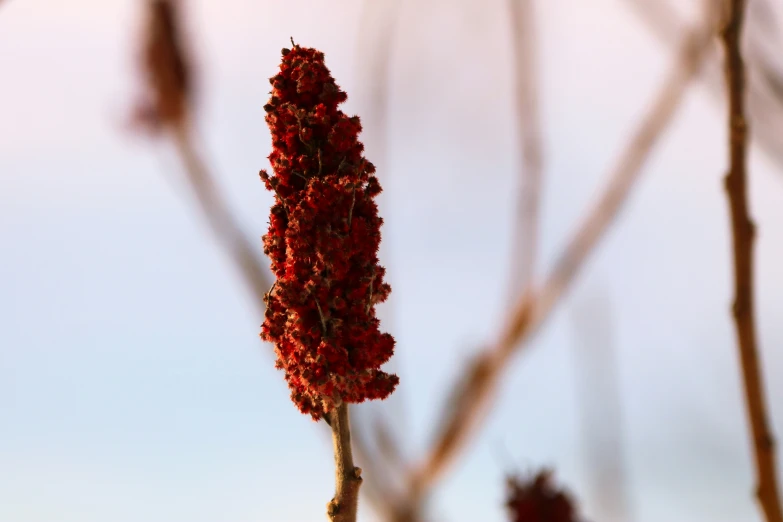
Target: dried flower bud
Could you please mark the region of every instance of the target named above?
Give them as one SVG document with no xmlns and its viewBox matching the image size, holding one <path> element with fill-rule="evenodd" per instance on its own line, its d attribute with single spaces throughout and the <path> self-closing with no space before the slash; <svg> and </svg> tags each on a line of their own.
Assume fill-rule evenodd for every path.
<svg viewBox="0 0 783 522">
<path fill-rule="evenodd" d="M 277 281 L 268 295 L 268 311 L 262 329 L 262 338 L 275 344 L 278 368 L 283 369 L 295 402 L 301 411 L 318 419 L 341 402 L 358 403 L 366 400 L 386 398 L 398 384 L 398 378 L 379 369 L 393 354 L 394 338 L 380 331 L 373 304 L 385 300 L 391 289 L 384 281 L 385 270 L 378 263 L 381 219 L 373 199 L 380 191 L 380 184 L 371 174 L 375 168 L 362 156 L 363 146 L 358 140 L 361 125 L 358 117 L 349 117 L 337 108 L 348 96 L 336 85 L 319 51 L 294 45 L 292 49 L 283 49 L 280 70 L 270 81 L 274 87 L 270 101 L 264 108 L 272 136 L 273 150 L 269 157 L 275 176 L 263 179 L 267 187 L 275 191 L 275 201 L 264 243 Z"/>
<path fill-rule="evenodd" d="M 510 477 L 507 482 L 508 489 L 506 506 L 509 512 L 511 522 L 578 522 L 578 518 L 571 500 L 565 493 L 556 489 L 552 484 L 550 471 L 545 470 L 526 480 L 522 480 L 516 477 Z"/>
<path fill-rule="evenodd" d="M 139 102 L 134 115 L 134 123 L 148 130 L 153 131 L 183 123 L 193 99 L 192 67 L 180 29 L 181 19 L 181 11 L 175 0 L 153 0 L 150 4 L 146 38 L 143 53 L 143 63 L 146 82 L 146 99 Z"/>
</svg>

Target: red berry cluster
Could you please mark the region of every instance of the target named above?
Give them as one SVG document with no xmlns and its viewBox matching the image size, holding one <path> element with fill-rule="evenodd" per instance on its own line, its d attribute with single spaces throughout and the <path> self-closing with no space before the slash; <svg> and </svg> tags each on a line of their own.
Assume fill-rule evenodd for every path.
<svg viewBox="0 0 783 522">
<path fill-rule="evenodd" d="M 385 269 L 378 264 L 381 220 L 374 198 L 382 191 L 372 164 L 363 157 L 363 144 L 357 139 L 362 127 L 358 117 L 348 117 L 337 107 L 348 98 L 334 81 L 320 51 L 295 45 L 290 49 L 283 49 L 279 73 L 270 79 L 273 89 L 264 108 L 274 147 L 269 159 L 275 175 L 260 171 L 263 182 L 275 195 L 267 234 L 263 237 L 264 251 L 269 257 L 276 281 L 265 297 L 267 308 L 261 336 L 275 345 L 277 368 L 284 370 L 294 404 L 317 420 L 342 402 L 356 403 L 389 396 L 400 381 L 396 375 L 384 373 L 379 367 L 392 357 L 395 341 L 389 333 L 381 333 L 373 305 L 386 300 L 392 288 L 384 281 Z"/>
<path fill-rule="evenodd" d="M 511 517 L 511 522 L 577 522 L 578 518 L 571 500 L 565 493 L 556 489 L 552 484 L 550 471 L 541 471 L 530 480 L 524 481 L 513 477 L 508 479 L 508 493 L 506 505 Z"/>
</svg>

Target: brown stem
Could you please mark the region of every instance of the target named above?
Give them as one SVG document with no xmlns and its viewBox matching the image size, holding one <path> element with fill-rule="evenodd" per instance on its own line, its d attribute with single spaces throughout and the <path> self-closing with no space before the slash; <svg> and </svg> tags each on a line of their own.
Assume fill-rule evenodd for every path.
<svg viewBox="0 0 783 522">
<path fill-rule="evenodd" d="M 264 311 L 264 295 L 270 286 L 266 272 L 266 262 L 259 251 L 247 238 L 226 200 L 222 196 L 212 173 L 198 152 L 198 148 L 194 142 L 194 129 L 192 122 L 193 70 L 182 29 L 182 10 L 179 2 L 172 0 L 150 0 L 148 30 L 143 49 L 144 71 L 149 90 L 153 96 L 154 128 L 168 131 L 183 164 L 186 176 L 197 206 L 220 245 L 230 256 L 244 278 L 262 315 Z"/>
<path fill-rule="evenodd" d="M 512 25 L 516 108 L 518 129 L 521 141 L 519 149 L 521 165 L 516 222 L 513 230 L 512 245 L 512 268 L 510 284 L 510 298 L 513 303 L 520 293 L 527 291 L 533 280 L 538 239 L 539 213 L 542 176 L 542 145 L 538 104 L 538 79 L 536 59 L 537 43 L 533 0 L 508 0 L 509 15 Z"/>
<path fill-rule="evenodd" d="M 728 111 L 730 168 L 725 180 L 731 215 L 734 253 L 734 269 L 735 298 L 733 309 L 739 347 L 747 410 L 754 446 L 757 487 L 756 496 L 764 512 L 767 522 L 783 522 L 783 512 L 778 494 L 776 466 L 773 437 L 768 424 L 762 378 L 758 356 L 753 310 L 753 253 L 754 225 L 750 217 L 748 208 L 746 163 L 747 155 L 748 130 L 744 112 L 745 80 L 744 64 L 740 49 L 745 4 L 745 0 L 729 0 L 729 16 L 721 34 L 725 50 L 725 73 L 729 99 Z"/>
<path fill-rule="evenodd" d="M 359 492 L 362 481 L 360 468 L 354 466 L 352 452 L 348 404 L 343 402 L 329 413 L 329 422 L 332 432 L 334 448 L 336 471 L 335 475 L 336 481 L 336 489 L 334 497 L 327 505 L 327 514 L 331 522 L 356 522 L 357 518 Z"/>
<path fill-rule="evenodd" d="M 439 425 L 434 442 L 424 461 L 414 470 L 410 480 L 411 495 L 425 495 L 455 459 L 485 416 L 499 385 L 499 380 L 510 359 L 544 322 L 576 277 L 587 258 L 620 212 L 658 139 L 671 121 L 688 85 L 698 71 L 704 55 L 713 34 L 712 1 L 706 0 L 708 8 L 704 20 L 685 37 L 671 74 L 621 156 L 611 175 L 611 179 L 602 196 L 576 231 L 551 271 L 537 289 L 519 297 L 498 340 L 478 357 L 456 384 L 452 402 Z"/>
<path fill-rule="evenodd" d="M 400 20 L 401 4 L 398 0 L 362 0 L 356 42 L 357 71 L 361 71 L 360 91 L 355 94 L 354 101 L 359 100 L 361 107 L 364 141 L 366 149 L 372 156 L 378 177 L 385 183 L 389 181 L 388 142 L 390 73 Z M 388 521 L 396 518 L 393 514 L 400 499 L 399 485 L 400 471 L 405 465 L 402 454 L 390 455 L 379 451 L 380 440 L 374 442 L 373 432 L 369 424 L 369 415 L 375 413 L 386 420 L 384 425 L 395 428 L 387 433 L 395 438 L 398 446 L 404 446 L 403 435 L 406 416 L 404 390 L 398 388 L 393 395 L 382 403 L 374 401 L 352 410 L 353 430 L 353 447 L 357 459 L 365 471 L 362 494 L 372 507 Z M 387 329 L 394 330 L 394 307 L 387 305 L 377 309 L 380 319 Z M 375 200 L 382 211 L 389 202 L 390 193 L 384 190 Z M 388 242 L 382 242 L 379 257 L 388 259 Z M 394 279 L 393 268 L 386 264 L 387 278 Z M 396 363 L 394 357 L 388 364 L 393 367 Z"/>
<path fill-rule="evenodd" d="M 261 254 L 246 237 L 242 228 L 218 189 L 212 174 L 198 153 L 193 141 L 188 122 L 182 122 L 171 129 L 173 139 L 177 152 L 183 163 L 188 180 L 199 209 L 216 239 L 235 263 L 253 295 L 255 304 L 264 312 L 264 295 L 271 285 L 266 274 L 265 262 Z"/>
<path fill-rule="evenodd" d="M 756 49 L 755 56 L 748 54 L 749 62 L 747 66 L 750 72 L 746 92 L 748 105 L 747 112 L 754 117 L 754 132 L 752 139 L 759 147 L 778 167 L 783 166 L 783 134 L 780 123 L 783 115 L 783 97 L 775 95 L 775 78 L 779 73 L 761 57 L 758 50 L 764 38 L 762 31 L 754 31 L 749 34 L 749 51 Z M 671 1 L 653 0 L 625 0 L 626 4 L 636 12 L 660 43 L 669 46 L 675 44 L 677 36 L 683 30 L 685 23 L 678 14 Z M 724 92 L 718 53 L 711 49 L 708 53 L 699 79 L 708 89 L 714 100 L 723 100 Z"/>
</svg>

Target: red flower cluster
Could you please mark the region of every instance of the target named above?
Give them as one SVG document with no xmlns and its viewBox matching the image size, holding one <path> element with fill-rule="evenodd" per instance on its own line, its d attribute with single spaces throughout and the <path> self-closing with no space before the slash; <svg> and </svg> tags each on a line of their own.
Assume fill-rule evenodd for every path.
<svg viewBox="0 0 783 522">
<path fill-rule="evenodd" d="M 530 480 L 522 481 L 513 477 L 508 480 L 508 495 L 506 505 L 511 516 L 511 522 L 577 522 L 578 518 L 571 500 L 566 494 L 555 489 L 551 481 L 551 473 L 547 471 L 541 471 Z"/>
<path fill-rule="evenodd" d="M 276 368 L 283 369 L 295 403 L 303 413 L 308 413 L 316 420 L 342 402 L 358 403 L 366 400 L 386 398 L 398 384 L 398 376 L 381 372 L 380 367 L 392 356 L 395 342 L 391 335 L 380 332 L 373 305 L 388 298 L 391 288 L 384 280 L 385 269 L 378 264 L 381 220 L 374 199 L 381 191 L 374 166 L 363 157 L 363 145 L 357 138 L 361 128 L 359 117 L 347 117 L 338 107 L 348 97 L 336 84 L 324 62 L 324 54 L 316 50 L 293 45 L 293 49 L 284 49 L 279 73 L 270 79 L 273 88 L 269 102 L 264 107 L 273 142 L 273 150 L 269 157 L 275 175 L 262 171 L 260 175 L 267 188 L 275 193 L 268 232 L 263 238 L 265 254 L 269 256 L 276 281 L 265 297 L 267 309 L 261 335 L 263 339 L 274 343 L 277 356 Z"/>
</svg>

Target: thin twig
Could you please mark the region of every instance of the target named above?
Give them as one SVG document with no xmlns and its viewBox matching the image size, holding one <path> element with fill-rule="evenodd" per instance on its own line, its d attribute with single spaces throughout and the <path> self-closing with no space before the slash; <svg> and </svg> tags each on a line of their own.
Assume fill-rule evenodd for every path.
<svg viewBox="0 0 783 522">
<path fill-rule="evenodd" d="M 171 130 L 174 144 L 184 166 L 190 186 L 201 214 L 214 236 L 234 262 L 254 298 L 253 300 L 263 314 L 265 307 L 264 296 L 271 286 L 267 276 L 264 260 L 247 238 L 237 220 L 230 210 L 207 166 L 199 155 L 193 141 L 187 124 L 175 125 Z"/>
<path fill-rule="evenodd" d="M 620 158 L 607 189 L 594 207 L 588 219 L 584 221 L 565 250 L 558 258 L 553 269 L 536 300 L 535 325 L 546 317 L 558 301 L 608 227 L 619 213 L 627 200 L 630 190 L 637 180 L 650 153 L 672 119 L 688 85 L 695 75 L 711 40 L 713 23 L 710 15 L 705 23 L 686 37 L 671 75 L 642 123 L 635 133 L 632 140 Z"/>
<path fill-rule="evenodd" d="M 357 71 L 361 71 L 360 91 L 355 95 L 355 100 L 359 100 L 365 137 L 364 143 L 377 169 L 377 175 L 388 189 L 390 166 L 388 151 L 389 106 L 390 98 L 389 92 L 393 53 L 400 16 L 400 2 L 396 0 L 363 0 L 356 38 Z M 406 417 L 404 405 L 405 401 L 404 390 L 398 388 L 394 394 L 381 405 L 373 401 L 352 409 L 356 459 L 365 470 L 362 491 L 377 513 L 389 521 L 403 522 L 397 514 L 400 495 L 397 487 L 393 492 L 395 482 L 403 481 L 395 470 L 405 465 L 402 461 L 391 464 L 378 457 L 377 446 L 379 441 L 375 440 L 369 418 L 372 412 L 391 420 L 383 424 L 393 429 L 388 434 L 400 447 L 405 432 L 404 423 Z M 393 330 L 394 319 L 392 306 L 388 303 L 378 309 L 379 317 L 387 329 Z M 383 209 L 391 193 L 386 189 L 375 201 Z M 382 242 L 379 258 L 388 259 L 388 242 Z M 387 265 L 387 278 L 393 278 L 393 269 Z M 394 367 L 396 358 L 387 363 Z M 349 217 L 348 228 L 350 233 L 351 221 Z"/>
<path fill-rule="evenodd" d="M 517 124 L 521 139 L 520 154 L 521 166 L 515 225 L 513 229 L 510 286 L 510 301 L 514 303 L 519 293 L 528 291 L 533 280 L 538 239 L 539 212 L 542 175 L 542 149 L 540 124 L 538 110 L 538 77 L 536 65 L 537 42 L 533 0 L 508 0 L 512 28 Z"/>
<path fill-rule="evenodd" d="M 404 460 L 402 452 L 394 435 L 390 424 L 388 420 L 384 415 L 379 414 L 373 419 L 372 426 L 372 430 L 377 447 L 378 454 L 385 460 L 386 468 L 394 468 L 400 466 L 404 466 Z"/>
<path fill-rule="evenodd" d="M 381 473 L 378 467 L 379 459 L 375 458 L 374 448 L 370 446 L 368 436 L 355 422 L 352 431 L 352 446 L 358 462 L 362 463 L 363 474 L 366 478 L 365 483 L 362 488 L 362 493 L 379 513 L 388 513 L 392 511 L 393 502 L 391 501 L 388 489 L 390 486 L 386 481 L 388 474 Z"/>
<path fill-rule="evenodd" d="M 611 303 L 606 292 L 595 289 L 573 304 L 571 313 L 574 330 L 574 373 L 576 377 L 577 407 L 580 414 L 581 429 L 590 477 L 589 485 L 601 518 L 605 522 L 616 522 L 633 520 L 628 493 L 629 481 L 624 460 L 622 410 L 621 394 L 617 369 L 618 350 L 615 342 Z"/>
<path fill-rule="evenodd" d="M 767 522 L 783 522 L 783 512 L 778 494 L 777 476 L 773 436 L 767 418 L 763 384 L 758 354 L 753 309 L 753 244 L 755 227 L 749 214 L 746 171 L 748 132 L 744 106 L 745 86 L 745 68 L 740 48 L 745 6 L 745 0 L 729 0 L 729 13 L 722 35 L 725 51 L 725 74 L 728 91 L 728 127 L 730 166 L 725 182 L 731 212 L 734 259 L 734 275 L 735 297 L 733 312 L 736 326 L 748 416 L 753 439 L 757 486 L 756 496 L 764 512 Z"/>
<path fill-rule="evenodd" d="M 336 471 L 336 487 L 335 496 L 327 505 L 327 513 L 331 522 L 356 522 L 357 518 L 359 492 L 362 481 L 361 469 L 354 466 L 352 454 L 348 404 L 344 402 L 330 413 L 330 425 L 332 432 L 334 448 Z"/>
<path fill-rule="evenodd" d="M 752 138 L 758 145 L 779 167 L 783 166 L 783 105 L 783 97 L 777 96 L 775 79 L 780 76 L 762 56 L 757 56 L 747 65 L 751 68 L 747 88 L 748 111 L 754 118 L 755 132 Z M 668 1 L 660 0 L 626 0 L 627 5 L 633 10 L 654 34 L 658 41 L 667 46 L 676 42 L 676 36 L 681 33 L 684 23 Z M 724 97 L 724 84 L 722 80 L 718 54 L 715 49 L 709 49 L 700 78 L 716 101 L 722 101 Z M 750 33 L 751 48 L 758 50 L 759 46 L 757 33 Z"/>
<path fill-rule="evenodd" d="M 614 169 L 608 186 L 603 195 L 577 230 L 538 292 L 522 295 L 513 310 L 506 326 L 494 346 L 480 354 L 475 362 L 458 382 L 452 408 L 448 410 L 430 451 L 411 477 L 411 495 L 423 495 L 438 480 L 483 419 L 498 387 L 501 374 L 509 359 L 537 330 L 573 281 L 584 262 L 620 211 L 659 137 L 670 123 L 688 84 L 697 72 L 713 32 L 713 16 L 706 16 L 704 21 L 685 37 L 669 78 Z"/>
<path fill-rule="evenodd" d="M 243 233 L 238 221 L 220 192 L 212 174 L 199 154 L 193 138 L 194 102 L 195 89 L 192 57 L 189 52 L 183 29 L 182 8 L 177 0 L 149 0 L 147 4 L 148 20 L 143 42 L 141 56 L 148 99 L 139 104 L 135 112 L 136 124 L 160 136 L 163 132 L 170 137 L 183 164 L 186 176 L 199 210 L 217 240 L 230 256 L 244 278 L 262 315 L 265 309 L 265 294 L 270 285 L 266 273 L 265 262 Z"/>
<path fill-rule="evenodd" d="M 352 188 L 352 194 L 351 205 L 349 209 L 348 217 L 347 222 L 348 228 L 348 232 L 350 235 L 351 231 L 352 219 L 353 210 L 355 205 L 355 188 L 356 187 Z"/>
<path fill-rule="evenodd" d="M 323 336 L 327 336 L 327 327 L 325 318 L 319 302 L 317 298 L 314 298 L 319 314 L 320 319 L 322 327 Z"/>
<path fill-rule="evenodd" d="M 392 437 L 393 444 L 397 445 L 396 438 L 391 431 L 382 435 L 377 432 L 377 428 L 370 424 L 369 413 L 364 411 L 364 428 L 361 430 L 361 424 L 353 423 L 351 433 L 353 450 L 363 470 L 362 474 L 364 481 L 361 490 L 363 496 L 386 522 L 414 522 L 419 520 L 420 505 L 411 506 L 399 484 L 405 476 L 405 470 L 399 468 L 406 465 L 401 453 L 392 454 L 387 451 L 385 437 Z M 386 416 L 377 415 L 376 419 L 385 421 Z M 389 430 L 389 426 L 385 426 L 383 430 Z M 371 446 L 370 440 L 375 441 Z M 394 452 L 399 451 L 395 447 Z"/>
</svg>

